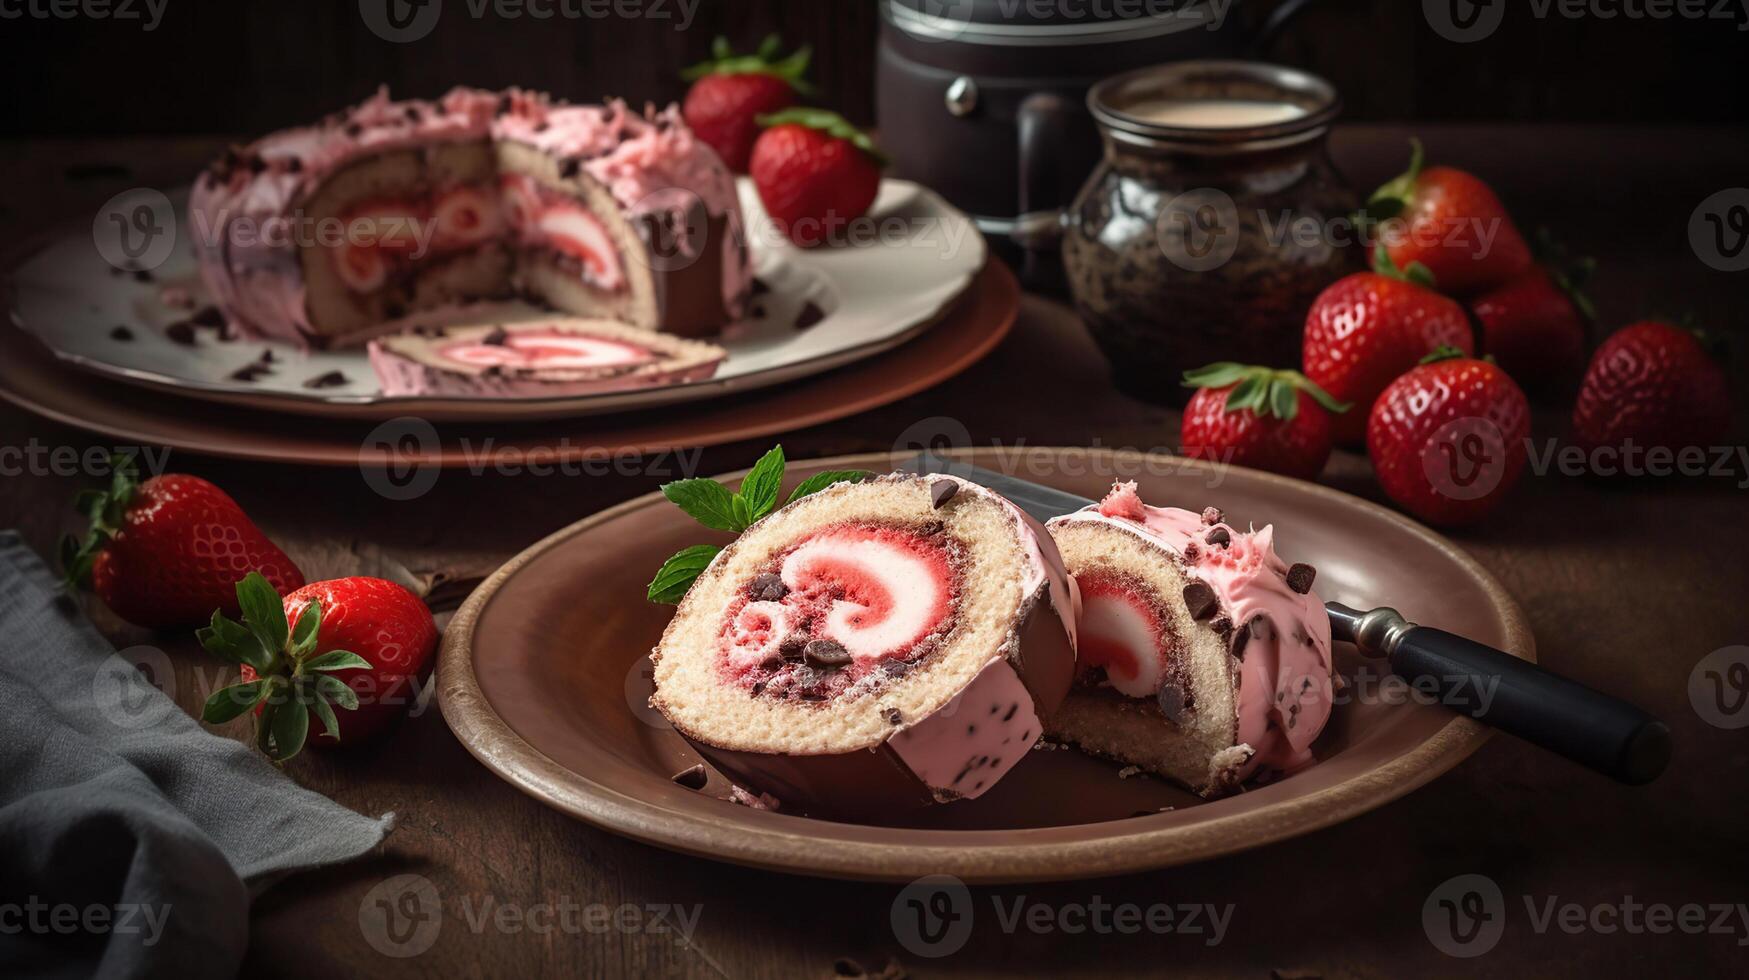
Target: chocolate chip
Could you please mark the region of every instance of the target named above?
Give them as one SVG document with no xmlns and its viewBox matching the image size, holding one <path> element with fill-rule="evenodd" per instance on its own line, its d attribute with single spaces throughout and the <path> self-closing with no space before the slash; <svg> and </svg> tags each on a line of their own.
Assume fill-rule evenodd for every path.
<svg viewBox="0 0 1749 980">
<path fill-rule="evenodd" d="M 889 707 L 883 710 L 882 715 L 885 720 L 891 725 L 897 726 L 901 724 L 903 720 L 902 712 L 896 708 Z"/>
<path fill-rule="evenodd" d="M 233 380 L 246 383 L 252 383 L 260 377 L 272 373 L 269 367 L 257 362 L 245 365 L 232 373 L 229 377 Z"/>
<path fill-rule="evenodd" d="M 131 341 L 135 339 L 132 330 L 128 327 L 124 325 L 118 325 L 111 330 L 110 337 L 115 340 L 125 342 Z"/>
<path fill-rule="evenodd" d="M 302 171 L 303 165 L 302 159 L 296 156 L 292 156 L 284 159 L 284 166 L 287 171 L 291 173 L 297 173 Z"/>
<path fill-rule="evenodd" d="M 1224 527 L 1217 527 L 1208 534 L 1206 540 L 1209 545 L 1225 548 L 1230 547 L 1231 535 L 1228 529 Z"/>
<path fill-rule="evenodd" d="M 798 663 L 803 660 L 803 651 L 807 641 L 805 637 L 792 635 L 784 638 L 780 643 L 779 649 L 782 659 L 787 662 Z"/>
<path fill-rule="evenodd" d="M 1186 544 L 1183 551 L 1183 558 L 1188 563 L 1194 563 L 1200 558 L 1200 547 L 1193 541 Z"/>
<path fill-rule="evenodd" d="M 1289 568 L 1286 577 L 1287 586 L 1295 592 L 1303 595 L 1309 593 L 1317 572 L 1313 566 L 1303 563 L 1296 563 Z"/>
<path fill-rule="evenodd" d="M 268 168 L 268 164 L 266 160 L 258 155 L 249 157 L 247 165 L 252 174 L 258 175 L 263 172 Z"/>
<path fill-rule="evenodd" d="M 261 364 L 271 364 L 275 363 L 277 359 L 274 351 L 270 348 L 264 348 L 261 353 L 258 359 Z"/>
<path fill-rule="evenodd" d="M 347 378 L 340 370 L 334 370 L 308 379 L 303 384 L 304 388 L 315 389 L 320 389 L 341 386 L 349 382 Z"/>
<path fill-rule="evenodd" d="M 363 128 L 361 124 L 354 122 L 348 124 L 344 129 L 345 134 L 349 137 L 356 138 L 362 134 Z"/>
<path fill-rule="evenodd" d="M 136 281 L 144 283 L 154 281 L 154 277 L 151 271 L 146 269 L 134 269 L 131 274 Z"/>
<path fill-rule="evenodd" d="M 1183 596 L 1187 609 L 1193 620 L 1200 621 L 1211 616 L 1215 611 L 1217 603 L 1213 589 L 1205 583 L 1198 581 L 1192 581 L 1183 588 Z"/>
<path fill-rule="evenodd" d="M 561 177 L 567 179 L 576 177 L 580 172 L 582 165 L 581 159 L 577 157 L 569 157 L 560 164 L 559 173 Z"/>
<path fill-rule="evenodd" d="M 1018 711 L 1019 704 L 1015 701 L 1009 708 L 1002 718 L 1003 723 L 1011 721 Z"/>
<path fill-rule="evenodd" d="M 757 575 L 751 584 L 750 595 L 757 601 L 775 601 L 780 600 L 788 594 L 789 590 L 782 580 L 781 576 L 775 573 L 768 572 Z"/>
<path fill-rule="evenodd" d="M 507 331 L 501 327 L 494 327 L 490 332 L 481 339 L 482 344 L 493 346 L 506 346 L 508 341 L 509 335 Z"/>
<path fill-rule="evenodd" d="M 168 325 L 165 329 L 165 336 L 174 343 L 184 346 L 195 346 L 197 342 L 193 326 L 187 321 L 178 321 Z"/>
<path fill-rule="evenodd" d="M 807 330 L 826 319 L 826 312 L 814 302 L 809 301 L 798 314 L 794 327 L 797 331 Z"/>
<path fill-rule="evenodd" d="M 754 304 L 751 309 L 752 316 L 756 319 L 764 319 L 766 315 L 766 308 L 761 304 Z"/>
<path fill-rule="evenodd" d="M 503 115 L 511 111 L 513 104 L 510 94 L 502 94 L 496 106 L 495 111 L 497 115 Z"/>
<path fill-rule="evenodd" d="M 697 764 L 672 776 L 672 781 L 685 788 L 693 790 L 702 790 L 708 782 L 708 774 L 702 764 Z"/>
<path fill-rule="evenodd" d="M 533 126 L 533 132 L 538 133 L 544 132 L 551 127 L 547 121 L 543 121 Z"/>
<path fill-rule="evenodd" d="M 771 287 L 763 280 L 755 276 L 751 281 L 750 292 L 751 296 L 758 296 L 767 294 L 771 291 Z"/>
<path fill-rule="evenodd" d="M 944 506 L 956 496 L 959 490 L 959 485 L 957 481 L 949 479 L 941 479 L 933 482 L 930 489 L 933 509 L 939 509 Z"/>
<path fill-rule="evenodd" d="M 422 121 L 422 115 L 416 106 L 407 106 L 404 111 L 404 115 L 408 122 L 416 124 Z"/>
<path fill-rule="evenodd" d="M 1205 525 L 1213 526 L 1222 523 L 1224 515 L 1220 509 L 1213 507 L 1208 507 L 1203 510 L 1202 515 L 1202 519 Z"/>
<path fill-rule="evenodd" d="M 803 649 L 804 660 L 811 666 L 820 669 L 837 669 L 849 664 L 852 659 L 845 647 L 837 641 L 826 639 L 810 641 Z"/>
<path fill-rule="evenodd" d="M 908 661 L 894 660 L 889 660 L 882 665 L 882 669 L 888 676 L 897 677 L 903 676 L 908 673 L 912 666 Z"/>
<path fill-rule="evenodd" d="M 1183 689 L 1179 685 L 1170 682 L 1163 684 L 1156 697 L 1157 704 L 1168 721 L 1176 725 L 1181 723 L 1185 705 L 1185 698 Z"/>
<path fill-rule="evenodd" d="M 212 329 L 218 329 L 226 326 L 226 320 L 222 311 L 215 306 L 208 305 L 201 308 L 189 316 L 189 321 L 196 326 Z"/>
<path fill-rule="evenodd" d="M 1234 632 L 1231 642 L 1231 653 L 1233 657 L 1242 661 L 1249 641 L 1252 636 L 1251 626 L 1256 622 L 1255 618 Z"/>
<path fill-rule="evenodd" d="M 1210 625 L 1219 635 L 1226 636 L 1232 632 L 1233 628 L 1233 621 L 1228 617 L 1223 615 L 1216 618 Z"/>
</svg>

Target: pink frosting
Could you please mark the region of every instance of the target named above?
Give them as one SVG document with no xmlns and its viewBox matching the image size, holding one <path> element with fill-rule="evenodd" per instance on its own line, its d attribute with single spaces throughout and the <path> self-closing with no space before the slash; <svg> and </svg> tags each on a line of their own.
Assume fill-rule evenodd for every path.
<svg viewBox="0 0 1749 980">
<path fill-rule="evenodd" d="M 288 234 L 287 216 L 297 216 L 303 201 L 328 175 L 356 160 L 385 151 L 451 141 L 506 140 L 528 144 L 561 159 L 578 159 L 583 170 L 605 186 L 632 217 L 665 211 L 681 218 L 695 195 L 711 214 L 728 216 L 722 289 L 726 308 L 737 314 L 751 284 L 751 272 L 734 245 L 745 236 L 734 179 L 712 150 L 689 131 L 676 107 L 637 113 L 618 100 L 599 106 L 565 104 L 540 94 L 513 88 L 502 93 L 459 87 L 437 100 L 391 100 L 385 87 L 359 105 L 312 126 L 283 130 L 237 151 L 194 183 L 189 212 L 203 276 L 216 301 L 239 326 L 263 336 L 298 341 L 311 333 L 295 236 Z M 249 223 L 247 240 L 232 240 L 239 221 Z"/>
<path fill-rule="evenodd" d="M 887 743 L 939 801 L 981 796 L 1025 756 L 1043 731 L 1030 694 L 1010 661 L 999 657 L 989 662 L 952 700 L 930 716 L 895 734 Z"/>
<path fill-rule="evenodd" d="M 1249 745 L 1255 753 L 1237 775 L 1241 781 L 1264 767 L 1289 772 L 1314 762 L 1310 747 L 1327 723 L 1332 705 L 1332 643 L 1327 613 L 1315 590 L 1301 595 L 1287 585 L 1287 566 L 1273 549 L 1274 526 L 1245 532 L 1224 523 L 1212 508 L 1201 513 L 1146 505 L 1140 498 L 1134 482 L 1116 484 L 1103 502 L 1051 522 L 1094 521 L 1136 533 L 1184 560 L 1188 576 L 1212 587 L 1225 613 L 1240 630 L 1257 617 L 1269 624 L 1248 639 L 1240 667 L 1237 744 Z M 1206 538 L 1217 527 L 1226 529 L 1232 539 L 1226 548 L 1208 545 Z"/>
</svg>

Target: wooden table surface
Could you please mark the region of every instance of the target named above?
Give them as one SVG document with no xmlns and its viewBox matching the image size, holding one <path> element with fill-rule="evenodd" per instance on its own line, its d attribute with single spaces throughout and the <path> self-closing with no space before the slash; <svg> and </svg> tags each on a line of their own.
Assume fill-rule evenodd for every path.
<svg viewBox="0 0 1749 980">
<path fill-rule="evenodd" d="M 1502 736 L 1446 777 L 1396 803 L 1322 833 L 1227 859 L 1158 873 L 1061 884 L 972 890 L 977 916 L 965 948 L 939 960 L 913 955 L 895 936 L 889 917 L 898 887 L 807 879 L 735 868 L 630 842 L 562 817 L 496 779 L 466 754 L 433 706 L 380 744 L 345 754 L 304 755 L 288 768 L 293 778 L 363 813 L 397 812 L 400 824 L 377 855 L 282 882 L 257 900 L 247 971 L 308 976 L 541 975 L 824 976 L 887 969 L 916 976 L 991 976 L 1026 972 L 1286 976 L 1698 974 L 1742 970 L 1749 953 L 1749 912 L 1709 913 L 1703 935 L 1613 928 L 1625 903 L 1638 924 L 1646 907 L 1749 902 L 1749 734 L 1708 725 L 1689 703 L 1690 673 L 1705 654 L 1749 639 L 1749 464 L 1738 458 L 1732 475 L 1622 484 L 1555 474 L 1532 475 L 1491 523 L 1453 537 L 1506 585 L 1530 615 L 1544 665 L 1637 701 L 1670 721 L 1677 749 L 1669 773 L 1651 788 L 1626 789 Z M 1528 226 L 1546 222 L 1603 263 L 1595 294 L 1610 328 L 1646 310 L 1692 311 L 1700 322 L 1740 328 L 1747 277 L 1707 269 L 1687 245 L 1688 216 L 1704 197 L 1742 182 L 1749 133 L 1690 129 L 1424 127 L 1432 155 L 1489 176 Z M 357 471 L 240 464 L 174 454 L 170 466 L 216 480 L 315 578 L 385 569 L 486 570 L 547 533 L 674 477 L 674 472 L 596 477 L 446 473 L 427 496 L 397 504 L 372 494 Z M 974 443 L 1172 448 L 1178 415 L 1111 392 L 1102 359 L 1060 301 L 1028 295 L 1014 336 L 961 378 L 878 411 L 784 436 L 792 457 L 889 449 L 912 424 L 938 416 L 963 423 Z M 221 140 L 0 145 L 0 172 L 17 192 L 0 202 L 0 226 L 11 240 L 59 217 L 87 215 L 119 189 L 184 181 Z M 73 524 L 67 501 L 89 479 L 54 465 L 46 450 L 108 445 L 104 439 L 0 407 L 0 527 L 15 526 L 41 551 Z M 1442 882 L 1472 872 L 1492 878 L 1504 895 L 1504 936 L 1489 954 L 1463 961 L 1438 952 L 1423 926 L 1423 905 Z M 380 955 L 359 927 L 360 906 L 374 887 L 401 873 L 428 878 L 445 902 L 441 929 L 430 951 L 404 960 Z M 1205 904 L 1233 910 L 1224 936 L 1076 931 L 1079 910 L 1127 904 Z M 140 633 L 94 611 L 119 646 L 156 646 L 175 664 L 175 698 L 192 709 L 222 676 L 187 638 Z M 1406 128 L 1352 127 L 1336 134 L 1335 155 L 1357 186 L 1370 187 L 1400 165 Z M 678 457 L 703 475 L 746 466 L 768 444 L 736 444 Z M 1362 457 L 1338 453 L 1324 481 L 1377 500 Z M 1052 909 L 1050 931 L 1000 925 L 1017 902 Z M 655 905 L 698 917 L 689 938 L 651 925 Z M 1543 914 L 1573 903 L 1592 924 L 1573 934 Z M 574 932 L 539 930 L 541 904 L 569 913 Z M 517 929 L 490 918 L 498 905 L 537 912 Z M 1560 412 L 1539 416 L 1538 437 L 1559 433 Z"/>
</svg>

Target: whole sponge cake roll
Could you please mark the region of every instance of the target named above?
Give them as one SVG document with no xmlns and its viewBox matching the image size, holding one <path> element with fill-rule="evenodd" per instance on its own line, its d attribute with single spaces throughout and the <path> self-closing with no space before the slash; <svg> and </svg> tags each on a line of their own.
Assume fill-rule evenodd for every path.
<svg viewBox="0 0 1749 980">
<path fill-rule="evenodd" d="M 1208 797 L 1231 792 L 1256 775 L 1292 772 L 1314 762 L 1310 747 L 1328 721 L 1335 683 L 1329 623 L 1322 601 L 1311 589 L 1316 572 L 1309 565 L 1287 566 L 1274 551 L 1274 527 L 1253 531 L 1234 528 L 1213 508 L 1198 512 L 1144 505 L 1133 482 L 1116 485 L 1101 503 L 1050 521 L 1050 530 L 1080 588 L 1079 669 L 1074 688 L 1049 723 L 1050 734 L 1092 752 L 1158 773 Z"/>
<path fill-rule="evenodd" d="M 841 483 L 788 505 L 758 522 L 718 556 L 688 591 L 654 653 L 656 691 L 651 701 L 707 760 L 742 788 L 776 800 L 785 811 L 862 819 L 983 794 L 1027 754 L 1072 683 L 1077 593 L 1045 529 L 994 492 L 952 477 L 895 474 L 861 483 Z"/>
<path fill-rule="evenodd" d="M 742 315 L 752 285 L 744 228 L 733 178 L 708 146 L 694 137 L 675 110 L 635 112 L 622 102 L 572 106 L 536 92 L 456 88 L 439 100 L 391 100 L 385 92 L 311 126 L 285 130 L 229 152 L 199 177 L 191 195 L 190 212 L 201 272 L 216 301 L 237 327 L 253 335 L 327 346 L 356 343 L 401 324 L 408 317 L 491 298 L 528 294 L 575 315 L 607 317 L 649 329 L 691 336 L 711 335 Z"/>
</svg>

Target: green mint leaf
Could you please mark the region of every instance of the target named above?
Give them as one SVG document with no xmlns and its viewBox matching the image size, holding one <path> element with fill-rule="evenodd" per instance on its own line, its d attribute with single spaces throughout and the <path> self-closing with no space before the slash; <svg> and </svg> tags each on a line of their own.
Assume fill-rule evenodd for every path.
<svg viewBox="0 0 1749 980">
<path fill-rule="evenodd" d="M 355 653 L 343 650 L 334 650 L 308 661 L 303 665 L 307 671 L 325 672 L 352 669 L 367 669 L 371 667 L 370 663 Z"/>
<path fill-rule="evenodd" d="M 783 446 L 777 445 L 760 459 L 743 479 L 738 494 L 745 502 L 749 515 L 748 525 L 767 515 L 777 506 L 786 463 Z"/>
<path fill-rule="evenodd" d="M 873 472 L 861 470 L 835 470 L 818 473 L 805 479 L 790 494 L 787 502 L 792 502 L 825 489 L 830 486 L 840 482 L 859 483 L 874 476 Z"/>
<path fill-rule="evenodd" d="M 204 704 L 201 717 L 204 722 L 211 724 L 220 724 L 233 720 L 254 707 L 267 694 L 269 686 L 266 681 L 258 680 L 227 687 L 213 693 Z"/>
<path fill-rule="evenodd" d="M 269 653 L 275 655 L 285 649 L 289 628 L 281 597 L 264 576 L 259 571 L 252 571 L 236 584 L 236 594 L 245 622 Z"/>
<path fill-rule="evenodd" d="M 309 655 L 314 649 L 318 639 L 321 616 L 320 601 L 312 600 L 303 609 L 293 629 L 291 639 L 291 655 L 294 659 L 301 660 Z"/>
<path fill-rule="evenodd" d="M 696 579 L 709 565 L 721 548 L 714 545 L 697 545 L 682 550 L 667 560 L 647 587 L 647 599 L 652 602 L 666 604 L 676 604 L 681 600 Z"/>
<path fill-rule="evenodd" d="M 666 484 L 661 487 L 662 494 L 683 511 L 703 525 L 714 530 L 738 532 L 746 526 L 735 521 L 734 495 L 726 488 L 710 479 L 687 479 Z"/>
<path fill-rule="evenodd" d="M 316 678 L 316 691 L 320 697 L 346 710 L 356 710 L 359 704 L 358 696 L 343 680 L 328 674 L 322 674 Z"/>
<path fill-rule="evenodd" d="M 309 717 L 307 706 L 294 699 L 280 705 L 274 713 L 271 726 L 271 734 L 273 745 L 270 756 L 276 763 L 282 763 L 294 757 L 301 751 L 307 738 Z"/>
</svg>

